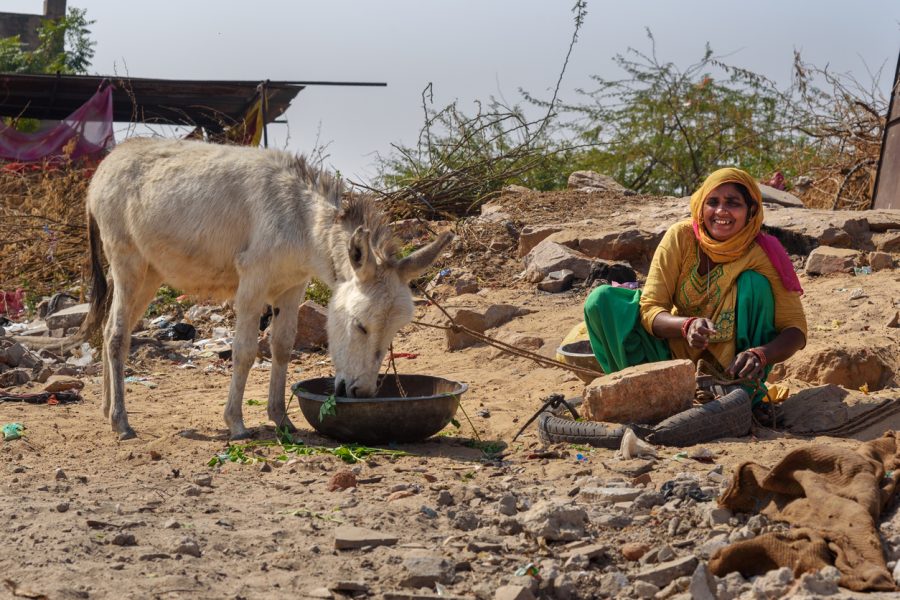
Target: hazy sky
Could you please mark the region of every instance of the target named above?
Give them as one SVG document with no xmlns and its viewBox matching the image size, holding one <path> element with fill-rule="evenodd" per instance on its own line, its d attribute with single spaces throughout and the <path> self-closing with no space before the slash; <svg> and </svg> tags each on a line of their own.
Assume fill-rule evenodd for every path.
<svg viewBox="0 0 900 600">
<path fill-rule="evenodd" d="M 511 103 L 520 102 L 519 87 L 548 99 L 559 73 L 573 29 L 572 0 L 323 0 L 316 2 L 296 0 L 158 0 L 138 3 L 119 0 L 69 0 L 69 5 L 86 9 L 97 45 L 91 73 L 165 78 L 375 81 L 388 83 L 386 88 L 309 87 L 300 93 L 286 114 L 289 125 L 270 125 L 270 145 L 308 153 L 317 140 L 330 143 L 328 163 L 352 179 L 371 177 L 374 152 L 388 153 L 392 142 L 414 143 L 422 123 L 421 92 L 432 81 L 436 107 L 456 100 L 469 112 L 473 100 L 501 96 Z M 751 69 L 783 83 L 789 81 L 794 48 L 810 62 L 869 81 L 868 71 L 883 69 L 881 89 L 889 90 L 900 49 L 900 1 L 776 0 L 733 2 L 726 0 L 588 0 L 588 13 L 563 83 L 561 98 L 573 100 L 575 87 L 591 88 L 590 74 L 611 78 L 621 75 L 611 58 L 631 46 L 647 51 L 645 28 L 653 30 L 659 57 L 685 67 L 701 58 L 706 41 L 731 64 Z M 0 10 L 41 13 L 42 0 L 1 0 Z"/>
</svg>

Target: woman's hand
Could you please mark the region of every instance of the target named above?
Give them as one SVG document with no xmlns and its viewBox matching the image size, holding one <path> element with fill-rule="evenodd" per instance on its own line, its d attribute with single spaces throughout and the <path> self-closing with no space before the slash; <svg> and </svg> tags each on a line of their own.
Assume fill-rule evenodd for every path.
<svg viewBox="0 0 900 600">
<path fill-rule="evenodd" d="M 715 329 L 713 321 L 707 318 L 695 318 L 690 323 L 684 336 L 690 346 L 697 349 L 705 349 L 708 345 L 710 336 L 715 333 Z"/>
<path fill-rule="evenodd" d="M 737 354 L 735 358 L 729 366 L 726 371 L 730 376 L 736 379 L 757 379 L 761 378 L 764 370 L 765 364 L 754 351 L 747 350 Z"/>
</svg>

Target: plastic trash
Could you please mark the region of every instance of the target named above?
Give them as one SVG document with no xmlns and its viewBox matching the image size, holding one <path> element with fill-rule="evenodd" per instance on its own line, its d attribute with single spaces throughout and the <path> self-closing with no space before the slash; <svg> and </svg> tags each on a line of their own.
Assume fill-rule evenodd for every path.
<svg viewBox="0 0 900 600">
<path fill-rule="evenodd" d="M 3 425 L 2 430 L 4 441 L 10 441 L 21 438 L 23 434 L 24 426 L 20 423 L 10 423 Z"/>
<path fill-rule="evenodd" d="M 78 347 L 72 350 L 72 355 L 66 362 L 67 365 L 79 367 L 85 367 L 93 363 L 94 352 L 89 343 L 85 342 Z"/>
</svg>

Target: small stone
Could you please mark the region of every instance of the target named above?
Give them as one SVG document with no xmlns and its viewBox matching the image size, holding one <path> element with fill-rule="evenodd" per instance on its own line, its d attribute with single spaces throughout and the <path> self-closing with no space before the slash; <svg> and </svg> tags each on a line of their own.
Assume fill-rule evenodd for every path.
<svg viewBox="0 0 900 600">
<path fill-rule="evenodd" d="M 447 490 L 440 490 L 438 494 L 437 501 L 438 506 L 452 506 L 455 502 L 453 495 Z"/>
<path fill-rule="evenodd" d="M 163 528 L 166 529 L 177 529 L 181 528 L 181 524 L 176 520 L 174 519 L 170 519 L 163 524 Z"/>
<path fill-rule="evenodd" d="M 207 473 L 201 473 L 195 474 L 192 478 L 192 482 L 196 485 L 202 487 L 212 487 L 212 476 Z"/>
<path fill-rule="evenodd" d="M 352 471 L 344 469 L 332 475 L 328 482 L 327 487 L 327 491 L 340 491 L 357 486 L 357 480 L 356 476 Z"/>
<path fill-rule="evenodd" d="M 661 588 L 666 586 L 679 577 L 690 576 L 696 568 L 698 561 L 693 555 L 689 555 L 646 568 L 634 576 L 636 580 L 647 581 Z"/>
<path fill-rule="evenodd" d="M 375 546 L 392 545 L 396 544 L 399 538 L 389 533 L 375 531 L 359 527 L 347 526 L 339 526 L 334 531 L 334 546 L 336 550 L 356 549 L 368 546 L 375 547 Z"/>
<path fill-rule="evenodd" d="M 629 580 L 627 576 L 617 570 L 604 575 L 601 579 L 599 592 L 603 595 L 609 597 L 619 597 L 619 594 L 622 589 L 629 585 Z"/>
<path fill-rule="evenodd" d="M 66 474 L 62 468 L 56 468 L 55 471 L 55 478 L 58 482 L 59 481 L 67 480 L 68 478 Z"/>
<path fill-rule="evenodd" d="M 706 521 L 711 528 L 719 525 L 726 525 L 732 517 L 732 513 L 729 509 L 716 507 L 714 506 L 706 511 Z"/>
<path fill-rule="evenodd" d="M 162 454 L 156 450 L 150 450 L 149 453 L 151 460 L 156 461 L 161 460 L 162 456 Z"/>
<path fill-rule="evenodd" d="M 653 598 L 660 590 L 660 588 L 653 584 L 648 582 L 638 580 L 634 582 L 633 587 L 634 592 L 637 597 L 645 599 Z"/>
<path fill-rule="evenodd" d="M 536 598 L 529 588 L 518 585 L 505 585 L 498 588 L 497 589 L 494 595 L 494 600 L 533 600 Z"/>
<path fill-rule="evenodd" d="M 675 557 L 675 552 L 670 546 L 666 545 L 660 548 L 657 552 L 657 559 L 659 563 L 670 561 Z"/>
<path fill-rule="evenodd" d="M 454 576 L 454 564 L 449 561 L 442 556 L 426 550 L 415 550 L 403 558 L 403 566 L 406 572 L 400 584 L 406 587 L 419 588 L 423 587 L 432 588 L 436 583 L 447 584 L 452 583 Z"/>
<path fill-rule="evenodd" d="M 70 507 L 70 506 L 68 502 L 61 502 L 57 504 L 55 508 L 57 512 L 64 513 L 68 511 Z"/>
<path fill-rule="evenodd" d="M 132 533 L 119 532 L 114 536 L 110 542 L 112 545 L 121 546 L 136 546 L 136 541 L 135 537 Z"/>
<path fill-rule="evenodd" d="M 716 594 L 717 584 L 715 578 L 705 563 L 699 563 L 696 568 L 691 578 L 689 590 L 692 600 L 716 600 Z"/>
<path fill-rule="evenodd" d="M 172 553 L 191 556 L 198 558 L 201 557 L 201 550 L 199 544 L 194 540 L 190 538 L 183 538 L 176 546 Z"/>
<path fill-rule="evenodd" d="M 260 464 L 258 471 L 261 473 L 267 473 L 272 471 L 272 467 L 270 463 L 266 461 Z"/>
<path fill-rule="evenodd" d="M 614 487 L 588 487 L 581 490 L 580 494 L 585 500 L 595 502 L 613 502 L 611 503 L 632 501 L 644 493 L 644 489 L 629 487 L 622 488 Z"/>
<path fill-rule="evenodd" d="M 506 494 L 498 500 L 497 509 L 500 514 L 508 516 L 513 516 L 517 514 L 517 498 L 511 494 Z"/>
<path fill-rule="evenodd" d="M 197 497 L 201 495 L 203 491 L 199 487 L 191 485 L 186 488 L 183 495 L 190 497 Z"/>
<path fill-rule="evenodd" d="M 635 542 L 631 542 L 624 545 L 621 550 L 623 556 L 630 561 L 637 561 L 649 551 L 649 546 L 646 544 Z"/>
</svg>

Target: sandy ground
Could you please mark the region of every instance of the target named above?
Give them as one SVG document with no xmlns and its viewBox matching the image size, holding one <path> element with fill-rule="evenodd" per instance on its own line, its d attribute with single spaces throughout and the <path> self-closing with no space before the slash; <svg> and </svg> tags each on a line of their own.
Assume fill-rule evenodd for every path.
<svg viewBox="0 0 900 600">
<path fill-rule="evenodd" d="M 540 448 L 534 425 L 512 444 L 511 437 L 550 392 L 578 395 L 584 385 L 572 375 L 480 346 L 447 353 L 442 331 L 410 325 L 395 340 L 394 351 L 416 353 L 418 357 L 396 361 L 401 372 L 438 375 L 469 384 L 461 403 L 478 434 L 460 413 L 461 429 L 452 428 L 424 443 L 401 446 L 408 456 L 375 456 L 351 466 L 330 455 L 299 456 L 290 460 L 207 466 L 228 444 L 222 415 L 230 374 L 227 368 L 203 370 L 212 360 L 198 361 L 199 369 L 185 370 L 166 358 L 141 360 L 133 373 L 150 378 L 155 388 L 136 383 L 127 385 L 127 408 L 138 438 L 120 443 L 100 414 L 100 376 L 84 377 L 83 403 L 64 406 L 0 404 L 0 422 L 22 422 L 26 427 L 26 438 L 0 444 L 0 520 L 4 536 L 0 548 L 0 597 L 97 598 L 246 598 L 329 597 L 321 589 L 349 581 L 364 583 L 370 596 L 385 597 L 404 588 L 404 557 L 417 550 L 430 550 L 457 562 L 455 580 L 443 586 L 447 595 L 493 597 L 493 590 L 512 579 L 516 567 L 553 555 L 559 551 L 527 541 L 522 534 L 506 538 L 480 530 L 481 539 L 500 539 L 499 549 L 478 552 L 463 543 L 478 537 L 453 526 L 450 511 L 439 505 L 438 494 L 448 491 L 477 515 L 488 515 L 488 503 L 504 493 L 565 496 L 579 478 L 617 476 L 612 451 L 559 448 L 553 458 L 533 454 Z M 811 280 L 803 276 L 810 330 L 809 346 L 785 365 L 784 374 L 792 378 L 833 348 L 874 348 L 894 373 L 900 372 L 900 329 L 885 327 L 900 302 L 900 270 L 859 277 L 840 275 Z M 550 357 L 560 340 L 580 318 L 583 289 L 550 296 L 508 279 L 509 285 L 488 287 L 482 293 L 489 301 L 519 305 L 535 311 L 489 333 L 525 333 L 545 340 L 540 352 Z M 751 458 L 768 465 L 808 439 L 760 428 L 752 437 L 706 444 L 727 473 L 738 463 Z M 398 535 L 398 546 L 337 552 L 333 532 L 339 525 L 356 525 Z M 681 472 L 707 473 L 711 465 L 674 457 L 677 450 L 663 447 L 650 475 L 654 487 Z M 289 383 L 332 372 L 325 353 L 303 353 L 290 364 Z M 260 441 L 275 439 L 264 405 L 244 404 L 245 419 Z M 602 538 L 612 548 L 628 541 L 654 538 L 654 529 L 635 525 Z M 350 467 L 363 483 L 348 491 L 328 491 L 329 477 Z M 268 372 L 253 369 L 244 400 L 265 400 Z M 307 444 L 336 445 L 312 432 L 293 401 L 290 411 Z M 884 423 L 856 437 L 867 440 L 900 423 Z M 848 290 L 863 287 L 868 297 L 850 303 Z M 274 460 L 281 450 L 262 447 L 258 455 Z M 507 445 L 500 456 L 487 454 L 494 442 Z M 856 445 L 856 440 L 822 439 L 829 444 Z M 822 381 L 791 382 L 799 388 Z M 894 374 L 884 379 L 897 387 Z"/>
</svg>

